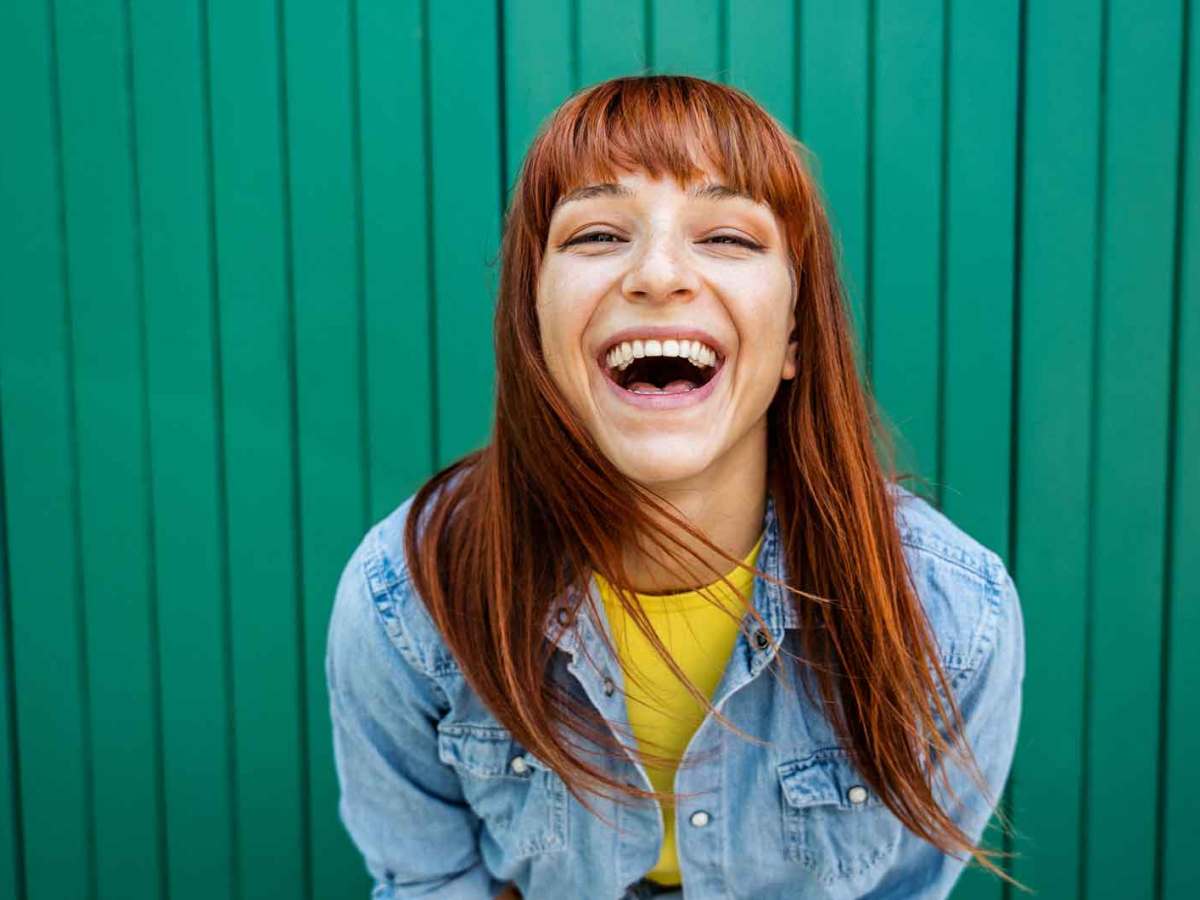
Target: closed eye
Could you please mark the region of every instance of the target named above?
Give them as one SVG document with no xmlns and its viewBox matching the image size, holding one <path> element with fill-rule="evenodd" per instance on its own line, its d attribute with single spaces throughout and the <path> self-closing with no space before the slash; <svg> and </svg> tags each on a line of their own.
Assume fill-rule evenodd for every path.
<svg viewBox="0 0 1200 900">
<path fill-rule="evenodd" d="M 607 243 L 618 242 L 622 240 L 619 236 L 608 232 L 591 232 L 576 237 L 562 244 L 562 248 L 583 243 Z M 706 239 L 704 242 L 727 240 L 752 250 L 762 250 L 761 245 L 747 239 L 732 235 L 716 235 Z M 600 238 L 612 238 L 614 241 L 602 240 L 596 240 Z"/>
<path fill-rule="evenodd" d="M 762 249 L 760 245 L 750 240 L 731 235 L 716 235 L 712 237 L 705 240 L 707 241 L 718 241 L 724 239 L 732 241 L 735 243 L 754 250 Z"/>
<path fill-rule="evenodd" d="M 592 239 L 605 238 L 612 238 L 616 241 L 620 241 L 619 236 L 606 232 L 593 232 L 578 236 L 564 243 L 562 246 L 570 246 L 582 243 L 607 243 L 610 241 L 601 241 Z"/>
</svg>

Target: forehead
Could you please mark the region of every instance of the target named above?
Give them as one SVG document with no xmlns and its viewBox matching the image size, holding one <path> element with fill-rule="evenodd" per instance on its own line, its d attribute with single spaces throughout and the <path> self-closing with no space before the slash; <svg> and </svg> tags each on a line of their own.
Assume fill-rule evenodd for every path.
<svg viewBox="0 0 1200 900">
<path fill-rule="evenodd" d="M 569 204 L 597 198 L 633 199 L 637 193 L 636 187 L 626 182 L 600 181 L 577 187 L 564 193 L 555 204 L 555 210 L 561 209 Z M 758 202 L 749 193 L 726 185 L 717 180 L 706 179 L 693 184 L 684 191 L 688 197 L 701 200 L 718 200 L 737 199 L 756 204 Z"/>
</svg>

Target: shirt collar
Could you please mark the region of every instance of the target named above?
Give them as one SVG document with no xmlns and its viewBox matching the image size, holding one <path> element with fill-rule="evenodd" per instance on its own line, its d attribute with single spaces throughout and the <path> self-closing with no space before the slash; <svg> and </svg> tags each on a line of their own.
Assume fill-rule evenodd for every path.
<svg viewBox="0 0 1200 900">
<path fill-rule="evenodd" d="M 557 603 L 551 605 L 544 623 L 544 636 L 573 657 L 582 646 L 588 655 L 595 655 L 603 645 L 600 632 L 607 629 L 607 622 L 597 622 L 589 610 L 581 591 L 571 586 Z M 751 602 L 763 619 L 772 635 L 778 635 L 786 628 L 798 628 L 799 620 L 793 603 L 788 600 L 787 593 L 782 587 L 755 576 Z M 778 520 L 772 495 L 768 490 L 763 520 L 764 528 L 763 540 L 755 566 L 786 584 L 787 575 Z M 595 579 L 589 576 L 587 589 L 593 601 L 594 611 L 603 615 L 602 604 Z M 752 632 L 756 626 L 753 618 L 747 615 L 742 626 Z"/>
</svg>

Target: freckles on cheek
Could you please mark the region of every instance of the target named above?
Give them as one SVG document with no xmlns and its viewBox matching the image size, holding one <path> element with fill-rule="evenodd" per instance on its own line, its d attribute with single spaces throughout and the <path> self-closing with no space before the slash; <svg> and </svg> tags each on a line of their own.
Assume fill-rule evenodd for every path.
<svg viewBox="0 0 1200 900">
<path fill-rule="evenodd" d="M 561 384 L 572 359 L 570 323 L 557 311 L 560 304 L 553 302 L 539 302 L 538 311 L 543 358 L 549 371 Z"/>
<path fill-rule="evenodd" d="M 588 291 L 586 283 L 579 274 L 561 270 L 550 273 L 545 286 L 547 300 L 558 306 L 571 305 Z"/>
<path fill-rule="evenodd" d="M 568 282 L 559 272 L 548 272 L 539 284 L 539 313 L 550 326 L 556 330 L 561 329 L 561 323 L 568 315 L 573 305 L 571 288 Z"/>
<path fill-rule="evenodd" d="M 560 342 L 560 349 L 565 350 L 568 343 L 581 341 L 594 305 L 588 301 L 589 294 L 576 276 L 565 273 L 561 275 L 550 274 L 542 284 L 540 291 L 539 312 L 543 325 L 543 332 L 551 334 Z"/>
</svg>

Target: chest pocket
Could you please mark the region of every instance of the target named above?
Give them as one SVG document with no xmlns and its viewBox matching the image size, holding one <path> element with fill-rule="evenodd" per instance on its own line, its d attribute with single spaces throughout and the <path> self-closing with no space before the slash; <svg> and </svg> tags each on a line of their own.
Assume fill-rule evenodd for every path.
<svg viewBox="0 0 1200 900">
<path fill-rule="evenodd" d="M 521 858 L 567 847 L 567 786 L 557 774 L 518 745 L 506 730 L 487 727 L 452 725 L 439 728 L 438 741 L 439 759 L 457 771 L 466 801 L 483 821 L 489 834 L 509 858 Z"/>
<path fill-rule="evenodd" d="M 897 848 L 903 825 L 864 782 L 843 748 L 827 748 L 805 757 L 783 762 L 777 766 L 782 795 L 782 818 L 785 851 L 788 858 L 802 865 L 836 896 L 856 897 L 870 888 L 881 878 Z"/>
</svg>

